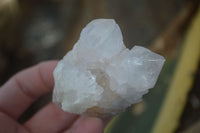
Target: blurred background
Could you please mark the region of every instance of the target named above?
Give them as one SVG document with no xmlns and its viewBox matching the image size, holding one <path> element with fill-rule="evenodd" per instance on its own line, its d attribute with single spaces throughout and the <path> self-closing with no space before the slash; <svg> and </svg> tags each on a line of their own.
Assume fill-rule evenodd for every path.
<svg viewBox="0 0 200 133">
<path fill-rule="evenodd" d="M 115 117 L 106 128 L 105 132 L 110 133 L 165 133 L 199 133 L 200 131 L 200 35 L 200 19 L 199 0 L 113 0 L 0 0 L 0 86 L 11 76 L 22 69 L 46 60 L 60 59 L 71 49 L 79 37 L 80 32 L 83 27 L 92 20 L 98 18 L 114 18 L 119 25 L 122 31 L 125 45 L 130 49 L 135 45 L 141 45 L 150 49 L 162 55 L 166 58 L 166 62 L 156 85 L 155 88 L 151 89 L 149 94 L 144 96 L 144 101 L 130 107 L 124 112 Z M 51 100 L 51 92 L 38 99 L 22 116 L 18 121 L 22 123 L 32 116 L 38 109 L 42 107 Z"/>
</svg>

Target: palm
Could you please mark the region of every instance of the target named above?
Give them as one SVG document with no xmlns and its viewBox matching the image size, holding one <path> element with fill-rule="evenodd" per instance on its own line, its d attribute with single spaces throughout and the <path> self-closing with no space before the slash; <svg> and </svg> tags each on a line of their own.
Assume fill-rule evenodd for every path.
<svg viewBox="0 0 200 133">
<path fill-rule="evenodd" d="M 4 85 L 0 89 L 0 132 L 5 133 L 62 133 L 99 133 L 103 132 L 103 123 L 101 119 L 90 117 L 79 116 L 74 114 L 70 114 L 66 112 L 63 112 L 60 108 L 56 106 L 52 103 L 49 104 L 39 111 L 30 119 L 22 125 L 16 121 L 20 116 L 28 107 L 31 103 L 35 101 L 38 97 L 45 93 L 49 91 L 53 88 L 53 78 L 52 73 L 57 63 L 56 61 L 49 62 L 43 63 L 31 68 L 19 73 L 12 78 Z"/>
</svg>

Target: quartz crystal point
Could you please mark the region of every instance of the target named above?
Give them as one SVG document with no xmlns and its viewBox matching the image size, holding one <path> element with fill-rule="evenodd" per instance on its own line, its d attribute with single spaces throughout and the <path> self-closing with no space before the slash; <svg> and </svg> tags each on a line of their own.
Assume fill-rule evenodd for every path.
<svg viewBox="0 0 200 133">
<path fill-rule="evenodd" d="M 113 19 L 96 19 L 89 23 L 82 31 L 79 39 L 71 51 L 67 53 L 64 57 L 58 64 L 54 71 L 54 76 L 55 84 L 53 92 L 53 102 L 62 108 L 63 110 L 71 113 L 82 114 L 93 116 L 105 117 L 110 115 L 114 115 L 122 111 L 130 105 L 141 101 L 143 95 L 147 93 L 149 89 L 154 87 L 165 60 L 163 57 L 141 46 L 135 46 L 130 50 L 126 48 L 123 42 L 122 34 L 119 27 Z"/>
</svg>

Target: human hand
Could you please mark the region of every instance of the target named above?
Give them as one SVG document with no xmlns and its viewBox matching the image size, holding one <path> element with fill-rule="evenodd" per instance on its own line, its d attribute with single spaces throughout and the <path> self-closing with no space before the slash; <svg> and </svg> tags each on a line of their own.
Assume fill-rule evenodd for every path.
<svg viewBox="0 0 200 133">
<path fill-rule="evenodd" d="M 61 133 L 59 132 L 66 133 L 103 133 L 103 123 L 101 119 L 92 117 L 86 117 L 68 113 L 63 111 L 58 107 L 51 102 L 39 111 L 31 118 L 22 125 L 17 122 L 17 120 L 28 107 L 40 96 L 48 92 L 53 89 L 54 81 L 52 73 L 57 64 L 57 61 L 49 61 L 37 65 L 20 72 L 14 76 L 6 83 L 0 88 L 0 133 Z"/>
</svg>

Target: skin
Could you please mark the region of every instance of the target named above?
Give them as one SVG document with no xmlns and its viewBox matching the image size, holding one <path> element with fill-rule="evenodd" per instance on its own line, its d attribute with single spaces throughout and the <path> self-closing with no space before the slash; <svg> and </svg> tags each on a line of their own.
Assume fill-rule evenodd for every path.
<svg viewBox="0 0 200 133">
<path fill-rule="evenodd" d="M 0 87 L 0 133 L 103 133 L 104 124 L 102 120 L 98 118 L 81 116 L 65 112 L 61 109 L 52 103 L 50 103 L 37 112 L 34 116 L 24 123 L 23 125 L 18 123 L 17 120 L 28 107 L 37 99 L 42 95 L 52 90 L 54 85 L 54 81 L 52 73 L 57 64 L 57 61 L 47 61 L 49 62 L 44 62 L 32 67 L 22 71 L 18 73 L 9 79 L 7 83 Z"/>
</svg>

